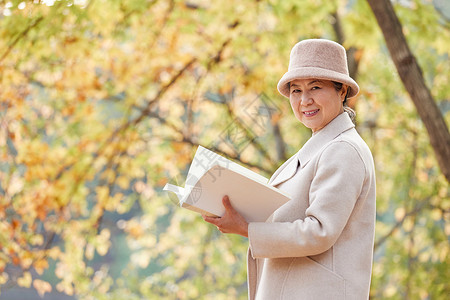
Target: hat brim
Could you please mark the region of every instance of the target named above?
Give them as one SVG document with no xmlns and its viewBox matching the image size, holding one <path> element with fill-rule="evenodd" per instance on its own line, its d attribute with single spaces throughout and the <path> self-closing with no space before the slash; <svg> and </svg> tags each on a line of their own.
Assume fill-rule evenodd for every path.
<svg viewBox="0 0 450 300">
<path fill-rule="evenodd" d="M 314 67 L 304 67 L 291 70 L 284 74 L 278 83 L 277 88 L 280 93 L 284 96 L 288 98 L 290 93 L 289 88 L 289 82 L 298 79 L 303 79 L 312 78 L 339 82 L 348 85 L 350 89 L 348 96 L 348 98 L 354 97 L 358 94 L 359 90 L 359 86 L 350 76 L 337 72 L 320 68 Z"/>
</svg>

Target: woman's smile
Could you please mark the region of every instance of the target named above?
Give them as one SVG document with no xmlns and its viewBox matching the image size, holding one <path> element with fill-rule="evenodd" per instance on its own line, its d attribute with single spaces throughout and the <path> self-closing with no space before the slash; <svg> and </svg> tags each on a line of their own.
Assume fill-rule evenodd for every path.
<svg viewBox="0 0 450 300">
<path fill-rule="evenodd" d="M 318 114 L 319 110 L 320 109 L 316 109 L 314 110 L 310 110 L 301 112 L 307 117 L 312 117 Z"/>
</svg>

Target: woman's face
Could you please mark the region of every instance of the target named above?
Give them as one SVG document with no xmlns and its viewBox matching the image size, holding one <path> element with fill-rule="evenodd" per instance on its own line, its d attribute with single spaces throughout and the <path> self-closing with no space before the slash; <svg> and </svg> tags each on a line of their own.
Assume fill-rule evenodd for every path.
<svg viewBox="0 0 450 300">
<path fill-rule="evenodd" d="M 296 79 L 290 83 L 290 104 L 297 119 L 314 132 L 318 131 L 324 127 L 337 116 L 343 112 L 343 103 L 347 89 L 347 86 L 343 85 L 343 88 L 339 91 L 336 90 L 333 83 L 327 80 L 311 79 Z"/>
</svg>

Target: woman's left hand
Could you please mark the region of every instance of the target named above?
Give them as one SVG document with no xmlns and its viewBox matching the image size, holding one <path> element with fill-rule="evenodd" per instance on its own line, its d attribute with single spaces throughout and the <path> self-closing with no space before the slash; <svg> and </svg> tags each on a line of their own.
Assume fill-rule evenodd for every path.
<svg viewBox="0 0 450 300">
<path fill-rule="evenodd" d="M 214 225 L 223 233 L 231 233 L 238 234 L 245 237 L 248 237 L 248 224 L 244 218 L 233 208 L 227 195 L 222 198 L 222 202 L 225 208 L 225 214 L 221 217 L 214 217 L 202 216 L 205 221 L 210 223 Z"/>
</svg>

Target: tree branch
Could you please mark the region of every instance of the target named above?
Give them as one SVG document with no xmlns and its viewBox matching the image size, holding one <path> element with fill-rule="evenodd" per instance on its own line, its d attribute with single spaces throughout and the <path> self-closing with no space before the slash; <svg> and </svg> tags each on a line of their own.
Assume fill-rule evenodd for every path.
<svg viewBox="0 0 450 300">
<path fill-rule="evenodd" d="M 374 251 L 376 251 L 378 247 L 380 247 L 399 227 L 403 225 L 404 221 L 410 216 L 413 216 L 420 212 L 424 207 L 428 204 L 429 198 L 426 198 L 425 200 L 418 203 L 412 210 L 407 213 L 397 222 L 395 224 L 388 233 L 383 236 L 376 241 L 374 245 Z"/>
<path fill-rule="evenodd" d="M 182 130 L 166 119 L 162 117 L 155 113 L 151 112 L 148 116 L 156 119 L 164 125 L 170 128 L 180 135 L 182 137 L 179 139 L 168 139 L 164 137 L 165 140 L 180 143 L 184 143 L 188 144 L 192 146 L 199 146 L 198 142 L 192 139 L 192 137 L 184 135 Z M 222 150 L 215 146 L 210 146 L 210 150 L 240 162 L 242 164 L 252 168 L 256 168 L 270 175 L 273 171 L 251 163 L 243 160 L 237 155 L 230 155 Z"/>
<path fill-rule="evenodd" d="M 278 121 L 276 121 L 272 126 L 276 147 L 277 157 L 277 161 L 285 161 L 286 159 L 286 145 L 281 132 L 280 126 Z"/>
<path fill-rule="evenodd" d="M 44 18 L 41 15 L 40 17 L 36 19 L 23 31 L 12 41 L 6 50 L 0 58 L 0 65 L 7 56 L 12 50 L 19 41 L 27 35 L 29 31 L 38 25 Z"/>
<path fill-rule="evenodd" d="M 346 51 L 347 55 L 347 56 L 349 72 L 350 77 L 351 77 L 356 80 L 357 74 L 358 73 L 359 61 L 360 59 L 355 56 L 358 51 L 359 50 L 353 47 L 351 47 Z M 346 39 L 345 36 L 344 32 L 342 28 L 340 15 L 339 15 L 337 9 L 335 12 L 330 15 L 333 17 L 334 22 L 332 22 L 332 26 L 335 33 L 337 42 L 342 45 L 343 45 Z"/>
<path fill-rule="evenodd" d="M 208 61 L 205 74 L 200 77 L 196 80 L 195 88 L 192 95 L 188 100 L 187 110 L 187 115 L 186 130 L 185 132 L 188 137 L 192 134 L 193 112 L 194 101 L 199 90 L 203 79 L 207 76 L 213 67 L 218 64 L 222 61 L 222 55 L 224 50 L 228 46 L 231 41 L 231 38 L 229 38 L 223 42 L 221 46 L 213 57 Z"/>
<path fill-rule="evenodd" d="M 406 90 L 409 94 L 426 128 L 439 165 L 441 170 L 449 183 L 450 181 L 450 134 L 444 119 L 437 106 L 428 88 L 425 83 L 420 67 L 410 49 L 403 33 L 401 24 L 396 15 L 390 0 L 367 0 L 376 18 L 382 32 L 391 56 L 400 77 Z"/>
</svg>

